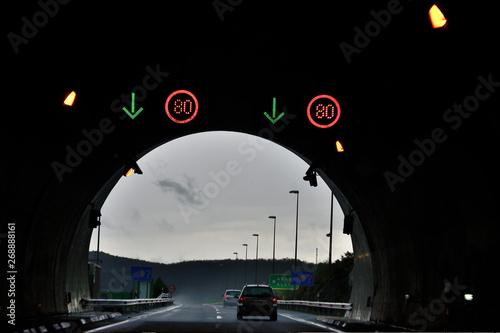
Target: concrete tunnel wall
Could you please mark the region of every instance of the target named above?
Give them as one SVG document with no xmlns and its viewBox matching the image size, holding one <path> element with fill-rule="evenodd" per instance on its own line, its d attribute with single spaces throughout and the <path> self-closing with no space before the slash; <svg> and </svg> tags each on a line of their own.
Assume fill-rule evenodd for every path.
<svg viewBox="0 0 500 333">
<path fill-rule="evenodd" d="M 463 327 L 471 317 L 487 327 L 495 309 L 495 291 L 490 288 L 498 245 L 493 235 L 499 234 L 494 200 L 490 190 L 496 183 L 498 162 L 490 160 L 488 146 L 480 146 L 480 142 L 490 142 L 496 139 L 494 124 L 483 119 L 475 125 L 481 129 L 480 133 L 472 126 L 455 135 L 456 144 L 443 145 L 392 193 L 382 175 L 385 170 L 394 168 L 394 159 L 386 159 L 370 147 L 363 148 L 365 137 L 345 137 L 346 152 L 340 155 L 332 150 L 326 152 L 313 143 L 318 141 L 333 143 L 329 132 L 312 135 L 293 135 L 305 131 L 308 122 L 295 120 L 281 132 L 274 131 L 273 141 L 288 148 L 307 161 L 315 162 L 333 190 L 346 213 L 353 207 L 356 217 L 353 237 L 356 265 L 353 273 L 352 318 L 366 319 L 416 328 Z M 59 184 L 42 149 L 21 157 L 14 174 L 24 176 L 7 180 L 8 189 L 25 194 L 27 205 L 15 197 L 7 198 L 9 219 L 15 221 L 19 227 L 18 255 L 23 287 L 18 295 L 18 312 L 26 317 L 80 311 L 79 299 L 89 295 L 87 264 L 88 247 L 91 235 L 86 216 L 91 202 L 99 209 L 121 174 L 125 161 L 116 145 L 131 131 L 115 132 L 116 138 L 101 146 Z M 144 131 L 155 125 L 149 122 L 139 123 L 137 130 L 145 135 L 127 146 L 129 153 L 138 158 L 157 145 L 180 136 L 208 130 L 228 129 L 253 134 L 263 133 L 261 124 L 245 123 L 221 126 L 201 121 L 186 130 L 182 128 L 168 132 L 156 130 Z M 466 289 L 454 289 L 443 298 L 454 302 L 444 303 L 442 294 L 445 279 L 455 286 L 466 286 Z M 476 302 L 473 308 L 465 306 L 462 297 L 465 292 L 474 293 Z M 66 292 L 71 292 L 71 304 L 66 304 Z M 373 302 L 367 307 L 368 296 Z M 407 303 L 404 295 L 411 295 Z M 454 298 L 454 291 L 461 293 Z"/>
<path fill-rule="evenodd" d="M 383 178 L 378 172 L 363 172 L 353 167 L 359 157 L 348 153 L 340 159 L 334 154 L 323 156 L 321 170 L 339 189 L 337 196 L 343 207 L 354 208 L 357 217 L 353 237 L 356 265 L 353 274 L 353 317 L 408 326 L 412 324 L 418 328 L 424 325 L 422 316 L 410 318 L 419 307 L 427 307 L 432 300 L 440 298 L 444 280 L 468 286 L 466 291 L 476 293 L 478 299 L 488 296 L 488 277 L 491 272 L 488 266 L 496 256 L 494 250 L 499 246 L 486 236 L 497 231 L 492 210 L 477 207 L 494 207 L 493 197 L 482 191 L 484 182 L 497 166 L 493 163 L 486 167 L 482 160 L 485 156 L 481 150 L 468 150 L 468 161 L 443 148 L 443 153 L 423 166 L 394 193 L 390 192 Z M 57 182 L 49 168 L 24 166 L 25 177 L 20 186 L 30 183 L 35 195 L 26 199 L 39 204 L 20 209 L 22 202 L 11 207 L 17 209 L 16 220 L 19 225 L 30 225 L 29 229 L 18 233 L 27 239 L 26 243 L 20 242 L 19 253 L 25 254 L 21 265 L 23 280 L 22 305 L 19 312 L 28 317 L 37 315 L 39 303 L 42 315 L 80 311 L 79 299 L 88 296 L 87 257 L 91 233 L 86 216 L 91 202 L 100 207 L 115 183 L 121 176 L 124 160 L 112 159 L 103 164 L 102 159 L 109 151 L 98 152 L 62 183 Z M 436 320 L 424 322 L 428 327 L 443 327 L 466 311 L 460 300 L 448 305 L 452 308 L 451 314 L 436 316 Z M 308 140 L 298 140 L 285 136 L 276 136 L 276 142 L 291 148 L 305 157 L 315 155 L 307 149 Z M 165 140 L 147 138 L 135 150 L 141 153 Z M 482 307 L 473 315 L 485 319 L 492 309 Z M 456 184 L 455 179 L 468 172 L 476 176 Z M 68 291 L 72 294 L 71 304 L 65 304 L 65 296 Z M 373 307 L 366 307 L 367 296 L 372 296 Z M 412 297 L 408 304 L 403 299 L 407 293 Z M 361 165 L 369 163 L 364 156 Z"/>
<path fill-rule="evenodd" d="M 499 183 L 497 148 L 500 143 L 498 101 L 497 43 L 492 33 L 497 23 L 483 19 L 485 14 L 494 16 L 495 12 L 480 5 L 473 9 L 461 4 L 449 29 L 436 34 L 422 28 L 428 7 L 414 1 L 409 7 L 360 54 L 352 54 L 352 64 L 347 66 L 342 52 L 311 52 L 311 34 L 316 42 L 331 41 L 331 45 L 353 41 L 353 27 L 372 21 L 369 13 L 386 5 L 344 3 L 352 17 L 345 22 L 331 20 L 315 8 L 298 7 L 292 16 L 283 15 L 284 6 L 269 4 L 269 26 L 256 27 L 254 20 L 262 5 L 244 2 L 224 23 L 204 15 L 207 30 L 193 25 L 186 35 L 175 36 L 177 21 L 166 22 L 158 11 L 156 21 L 144 16 L 159 31 L 172 31 L 172 38 L 185 52 L 173 56 L 171 50 L 153 42 L 165 37 L 150 30 L 139 42 L 143 50 L 126 58 L 121 47 L 129 44 L 130 33 L 115 37 L 113 48 L 105 48 L 110 41 L 84 38 L 88 44 L 61 45 L 56 30 L 72 31 L 53 20 L 50 25 L 54 30 L 41 33 L 12 61 L 15 72 L 9 85 L 18 89 L 10 96 L 14 103 L 4 133 L 7 139 L 3 169 L 1 219 L 16 223 L 16 259 L 17 275 L 16 304 L 17 318 L 80 311 L 79 298 L 88 296 L 87 254 L 91 233 L 85 222 L 90 202 L 98 209 L 119 177 L 126 158 L 137 157 L 161 143 L 188 134 L 213 130 L 229 130 L 256 135 L 273 133 L 272 140 L 316 163 L 330 185 L 335 184 L 345 199 L 337 195 L 344 210 L 353 208 L 356 216 L 353 238 L 356 265 L 353 274 L 352 317 L 424 329 L 495 329 L 500 292 L 495 284 L 499 247 L 498 189 Z M 141 104 L 146 111 L 135 120 L 123 119 L 109 104 L 142 82 L 146 66 L 171 72 Z M 95 129 L 103 119 L 111 119 L 115 130 L 105 134 L 102 142 L 59 183 L 51 167 L 52 161 L 65 161 L 65 145 L 74 147 L 83 140 L 82 129 Z M 204 108 L 193 122 L 182 127 L 171 124 L 162 110 L 166 97 L 174 88 L 195 90 Z M 336 95 L 343 108 L 341 119 L 331 130 L 314 129 L 303 112 L 310 98 L 324 92 Z M 433 128 L 445 128 L 448 138 L 398 182 L 393 192 L 384 177 L 386 170 L 397 174 L 400 160 L 419 150 L 414 141 L 428 139 Z M 492 77 L 495 85 L 480 90 L 492 94 L 465 118 L 453 113 L 461 122 L 456 129 L 443 119 L 444 111 L 474 95 L 479 78 Z M 298 116 L 281 130 L 283 119 L 273 127 L 262 114 L 271 97 L 278 96 L 289 105 L 288 113 Z M 73 55 L 94 45 L 98 41 L 105 59 L 73 68 Z M 59 94 L 70 87 L 78 90 L 79 107 L 61 110 Z M 311 24 L 313 31 L 292 21 L 304 12 L 312 24 L 320 14 L 324 27 Z M 65 55 L 52 60 L 37 56 L 41 48 Z M 110 18 L 85 30 L 85 37 L 96 35 Z M 334 152 L 333 144 L 338 137 L 347 150 L 341 155 Z M 463 302 L 464 292 L 475 294 L 473 304 Z M 92 17 L 95 6 L 78 7 Z M 349 6 L 362 8 L 365 21 Z M 71 303 L 66 305 L 66 292 L 71 292 Z M 15 17 L 17 27 L 24 11 Z M 284 28 L 275 33 L 272 24 Z M 473 21 L 468 12 L 479 14 Z M 428 80 L 438 72 L 438 80 Z M 2 294 L 3 310 L 7 295 Z M 57 84 L 46 83 L 49 77 Z M 276 53 L 267 51 L 277 46 Z M 0 285 L 8 287 L 4 278 Z"/>
<path fill-rule="evenodd" d="M 496 163 L 488 160 L 488 150 L 477 143 L 495 139 L 494 129 L 490 123 L 491 132 L 485 130 L 481 137 L 473 137 L 468 130 L 457 138 L 461 142 L 459 146 L 442 145 L 438 154 L 430 158 L 392 194 L 381 174 L 392 166 L 389 159 L 389 166 L 380 161 L 374 151 L 353 155 L 347 150 L 341 159 L 331 153 L 323 155 L 320 167 L 327 177 L 337 185 L 358 217 L 355 230 L 362 224 L 367 241 L 358 241 L 358 234 L 353 234 L 354 246 L 358 263 L 370 258 L 373 263 L 373 296 L 368 288 L 360 298 L 359 280 L 355 279 L 353 297 L 355 308 L 362 307 L 354 317 L 408 324 L 408 318 L 421 304 L 424 308 L 433 298 L 439 298 L 444 279 L 451 281 L 456 277 L 471 289 L 476 288 L 474 278 L 483 274 L 474 273 L 476 258 L 488 258 L 496 245 L 482 236 L 495 231 L 493 210 L 477 207 L 495 207 L 493 200 L 484 189 L 484 184 L 493 179 Z M 25 191 L 27 202 L 38 204 L 26 207 L 20 202 L 11 202 L 11 209 L 17 213 L 10 218 L 29 228 L 19 231 L 27 238 L 19 243 L 20 252 L 24 250 L 23 270 L 25 314 L 29 316 L 37 314 L 37 304 L 42 304 L 41 311 L 45 314 L 79 310 L 77 300 L 88 295 L 86 259 L 91 233 L 86 224 L 86 214 L 92 201 L 99 208 L 114 184 L 119 178 L 124 161 L 114 158 L 116 149 L 113 145 L 119 138 L 97 150 L 60 184 L 55 178 L 48 159 L 43 157 L 43 149 L 26 156 L 16 167 L 20 169 L 14 174 L 21 174 L 25 177 L 12 184 L 11 190 Z M 311 148 L 311 141 L 317 139 L 277 133 L 273 140 L 312 161 L 319 152 Z M 131 148 L 134 155 L 139 155 L 161 143 L 183 134 L 174 131 L 169 139 L 159 135 L 146 137 Z M 242 132 L 257 134 L 261 128 L 237 127 Z M 72 293 L 72 302 L 69 308 L 65 303 L 65 294 L 68 290 Z M 373 306 L 370 310 L 364 309 L 367 296 L 372 296 Z M 355 271 L 370 272 L 370 265 L 358 265 Z M 410 294 L 417 303 L 404 303 L 404 294 Z M 192 130 L 196 132 L 213 129 L 204 124 Z M 359 148 L 363 140 L 351 141 L 351 149 Z M 464 178 L 463 174 L 474 174 L 473 178 Z M 461 157 L 465 150 L 467 159 Z M 303 126 L 291 131 L 301 130 Z"/>
<path fill-rule="evenodd" d="M 471 254 L 466 255 L 462 241 L 469 245 L 477 244 L 479 235 L 470 232 L 477 229 L 470 226 L 462 230 L 464 219 L 477 215 L 475 222 L 487 221 L 487 212 L 476 211 L 480 194 L 475 199 L 463 194 L 477 181 L 455 185 L 449 180 L 445 180 L 446 186 L 455 186 L 458 196 L 451 197 L 442 180 L 446 175 L 454 177 L 462 172 L 461 168 L 447 169 L 445 163 L 436 169 L 444 169 L 446 173 L 430 175 L 425 173 L 415 174 L 395 195 L 387 191 L 385 182 L 364 176 L 357 180 L 349 178 L 351 171 L 341 175 L 340 170 L 349 163 L 346 159 L 341 161 L 324 162 L 323 168 L 326 175 L 332 170 L 331 179 L 339 179 L 339 188 L 346 186 L 342 192 L 350 201 L 339 199 L 344 208 L 350 203 L 355 210 L 357 217 L 353 237 L 356 265 L 353 275 L 354 280 L 352 300 L 354 304 L 352 317 L 408 325 L 408 318 L 416 309 L 418 305 L 440 297 L 444 279 L 451 281 L 456 278 L 471 289 L 482 286 L 472 286 L 471 273 L 468 269 Z M 121 176 L 121 161 L 115 161 L 106 168 L 95 169 L 98 163 L 97 159 L 80 172 L 79 177 L 72 177 L 61 184 L 52 181 L 53 187 L 45 187 L 29 235 L 24 273 L 26 315 L 33 316 L 39 302 L 43 314 L 81 311 L 77 300 L 88 295 L 87 256 L 91 233 L 87 225 L 88 204 L 93 201 L 100 207 L 114 184 Z M 404 294 L 409 294 L 420 303 L 404 303 Z M 65 305 L 65 294 L 68 290 L 73 295 L 71 304 Z M 367 296 L 372 296 L 373 308 L 366 307 Z M 461 207 L 459 212 L 444 208 L 449 205 Z M 373 260 L 373 281 L 369 278 Z M 466 168 L 474 167 L 474 163 L 467 163 Z M 423 194 L 415 197 L 414 192 Z M 364 240 L 363 228 L 367 236 Z M 493 245 L 485 243 L 486 248 Z M 419 207 L 431 207 L 424 210 Z M 468 251 L 474 251 L 473 245 Z M 295 147 L 299 152 L 302 147 Z"/>
</svg>

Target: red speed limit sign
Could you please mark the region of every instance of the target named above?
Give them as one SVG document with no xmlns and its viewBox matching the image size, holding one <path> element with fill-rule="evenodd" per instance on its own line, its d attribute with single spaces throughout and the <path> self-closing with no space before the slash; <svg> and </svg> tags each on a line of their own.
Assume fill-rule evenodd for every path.
<svg viewBox="0 0 500 333">
<path fill-rule="evenodd" d="M 169 292 L 172 293 L 174 293 L 176 291 L 176 287 L 172 284 L 167 287 Z"/>
<path fill-rule="evenodd" d="M 171 120 L 179 124 L 184 124 L 189 122 L 195 118 L 198 112 L 198 101 L 194 94 L 186 90 L 177 90 L 170 94 L 167 99 L 165 105 L 165 109 L 168 116 Z"/>
<path fill-rule="evenodd" d="M 317 96 L 310 101 L 307 108 L 307 115 L 311 123 L 315 126 L 319 128 L 328 128 L 334 125 L 339 119 L 341 111 L 340 106 L 337 100 L 332 96 L 323 94 Z"/>
</svg>

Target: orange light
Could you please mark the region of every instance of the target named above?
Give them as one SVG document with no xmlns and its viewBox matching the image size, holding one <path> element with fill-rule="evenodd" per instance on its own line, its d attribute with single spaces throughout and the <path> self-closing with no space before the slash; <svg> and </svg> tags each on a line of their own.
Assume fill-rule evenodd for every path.
<svg viewBox="0 0 500 333">
<path fill-rule="evenodd" d="M 125 176 L 127 177 L 131 176 L 131 175 L 134 170 L 133 168 L 130 168 L 127 172 Z"/>
<path fill-rule="evenodd" d="M 72 91 L 66 98 L 64 101 L 64 105 L 71 106 L 73 105 L 76 95 L 75 91 Z"/>
<path fill-rule="evenodd" d="M 338 152 L 344 152 L 344 150 L 342 144 L 338 141 L 336 141 L 336 148 Z"/>
<path fill-rule="evenodd" d="M 445 17 L 438 7 L 434 4 L 429 11 L 429 15 L 433 28 L 435 29 L 443 27 L 446 25 L 447 21 Z"/>
</svg>

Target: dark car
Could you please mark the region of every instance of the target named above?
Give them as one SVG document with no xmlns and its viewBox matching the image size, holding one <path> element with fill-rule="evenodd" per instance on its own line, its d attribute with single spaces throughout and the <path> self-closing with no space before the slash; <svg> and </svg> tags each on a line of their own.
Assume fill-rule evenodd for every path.
<svg viewBox="0 0 500 333">
<path fill-rule="evenodd" d="M 223 300 L 223 307 L 230 306 L 236 306 L 238 301 L 239 296 L 241 292 L 241 290 L 237 289 L 229 289 L 225 291 L 225 292 Z"/>
<path fill-rule="evenodd" d="M 244 287 L 240 295 L 237 306 L 237 319 L 239 320 L 243 319 L 243 316 L 269 316 L 272 321 L 277 321 L 277 300 L 271 287 L 267 285 L 249 284 Z"/>
</svg>

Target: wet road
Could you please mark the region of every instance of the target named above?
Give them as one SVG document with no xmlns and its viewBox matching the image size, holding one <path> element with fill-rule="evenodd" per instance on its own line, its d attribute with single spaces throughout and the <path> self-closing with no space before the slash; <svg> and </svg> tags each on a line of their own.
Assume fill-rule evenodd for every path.
<svg viewBox="0 0 500 333">
<path fill-rule="evenodd" d="M 315 320 L 316 315 L 293 312 L 294 311 L 278 310 L 278 321 L 269 321 L 268 317 L 243 317 L 247 320 L 237 321 L 236 316 L 236 307 L 225 308 L 220 305 L 192 305 L 180 304 L 161 309 L 143 313 L 131 317 L 125 316 L 116 319 L 116 322 L 109 322 L 100 327 L 89 330 L 86 332 L 329 332 L 337 330 Z"/>
</svg>

